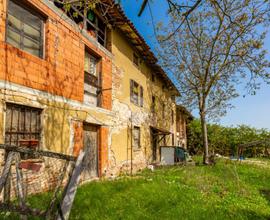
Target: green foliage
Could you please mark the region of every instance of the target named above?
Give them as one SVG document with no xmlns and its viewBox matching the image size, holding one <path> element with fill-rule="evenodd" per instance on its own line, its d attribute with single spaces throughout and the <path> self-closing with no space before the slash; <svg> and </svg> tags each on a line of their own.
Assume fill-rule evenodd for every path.
<svg viewBox="0 0 270 220">
<path fill-rule="evenodd" d="M 216 124 L 209 124 L 207 127 L 208 131 L 209 145 L 209 149 L 211 152 L 218 153 L 224 155 L 236 155 L 237 150 L 237 146 L 250 142 L 263 140 L 270 139 L 270 132 L 266 129 L 258 129 L 245 125 L 239 125 L 235 127 L 226 127 Z M 195 154 L 203 152 L 203 147 L 201 142 L 202 138 L 201 128 L 201 124 L 199 120 L 195 119 L 189 124 L 188 129 L 188 147 L 191 153 Z M 256 156 L 270 156 L 267 149 L 270 145 L 270 141 L 269 144 L 258 144 L 252 148 L 248 148 L 245 152 L 245 156 L 253 157 Z"/>
</svg>

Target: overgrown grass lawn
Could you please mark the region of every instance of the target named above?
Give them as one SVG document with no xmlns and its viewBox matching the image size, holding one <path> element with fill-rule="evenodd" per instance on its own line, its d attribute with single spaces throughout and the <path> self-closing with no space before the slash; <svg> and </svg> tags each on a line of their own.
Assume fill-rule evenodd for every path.
<svg viewBox="0 0 270 220">
<path fill-rule="evenodd" d="M 70 218 L 73 219 L 257 219 L 270 219 L 270 167 L 262 167 L 260 166 L 227 161 L 219 161 L 215 166 L 185 166 L 165 167 L 157 169 L 153 172 L 149 171 L 144 171 L 131 178 L 125 177 L 112 181 L 94 182 L 81 186 L 78 190 Z"/>
</svg>

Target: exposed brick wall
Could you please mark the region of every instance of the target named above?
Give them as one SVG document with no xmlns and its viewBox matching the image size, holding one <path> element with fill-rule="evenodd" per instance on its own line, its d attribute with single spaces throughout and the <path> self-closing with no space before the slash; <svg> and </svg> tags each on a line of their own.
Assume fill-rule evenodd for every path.
<svg viewBox="0 0 270 220">
<path fill-rule="evenodd" d="M 38 172 L 25 169 L 21 169 L 22 171 L 22 182 L 24 189 L 24 193 L 26 197 L 27 197 L 33 194 L 41 193 L 45 191 L 50 191 L 54 190 L 59 183 L 60 178 L 63 173 L 63 179 L 62 186 L 64 186 L 67 182 L 69 174 L 72 172 L 71 167 L 71 162 L 65 170 L 65 161 L 57 159 L 43 157 L 40 162 L 35 164 L 42 165 Z M 14 163 L 11 168 L 11 198 L 15 198 L 17 189 L 17 182 L 16 169 Z M 4 199 L 3 198 L 3 192 L 0 196 L 0 200 Z"/>
<path fill-rule="evenodd" d="M 77 26 L 65 20 L 65 17 L 60 17 L 52 8 L 54 7 L 52 2 L 50 7 L 40 0 L 26 0 L 47 16 L 44 29 L 45 42 L 44 47 L 44 58 L 36 57 L 5 42 L 6 22 L 6 6 L 7 0 L 0 0 L 0 79 L 17 84 L 67 98 L 76 101 L 83 102 L 84 90 L 84 59 L 85 47 L 89 48 L 96 55 L 101 58 L 101 66 L 102 86 L 103 90 L 101 107 L 106 109 L 111 110 L 112 106 L 112 67 L 111 54 L 99 45 L 84 35 L 87 33 L 82 33 Z M 59 173 L 55 168 L 60 168 L 60 161 L 49 163 L 56 166 L 47 166 L 46 161 L 42 163 L 42 168 L 39 174 L 27 172 L 27 183 L 31 192 L 40 192 L 54 187 Z M 107 167 L 108 157 L 108 128 L 100 128 L 99 155 L 99 173 L 102 174 Z M 71 125 L 73 143 L 71 145 L 73 148 L 73 155 L 77 156 L 83 147 L 83 121 L 74 121 Z M 47 127 L 56 125 L 50 124 L 46 124 Z M 39 182 L 42 178 L 45 182 Z"/>
<path fill-rule="evenodd" d="M 102 175 L 107 167 L 108 161 L 108 128 L 106 127 L 101 127 L 100 130 L 100 138 L 99 155 L 99 176 L 103 176 Z"/>
<path fill-rule="evenodd" d="M 112 108 L 112 64 L 110 59 L 104 58 L 102 61 L 102 86 L 103 90 L 102 95 L 102 107 L 106 109 L 111 110 Z"/>
<path fill-rule="evenodd" d="M 111 87 L 111 58 L 106 55 L 101 49 L 94 45 L 88 40 L 75 28 L 58 15 L 45 4 L 38 0 L 30 0 L 31 4 L 48 16 L 45 23 L 45 55 L 43 59 L 34 56 L 5 43 L 5 39 L 4 35 L 5 31 L 6 13 L 6 0 L 1 0 L 0 3 L 0 73 L 0 79 L 26 86 L 75 100 L 79 101 L 83 101 L 84 75 L 84 45 L 86 45 L 102 58 L 102 70 L 103 86 L 106 90 Z M 111 90 L 107 90 L 103 92 L 103 97 L 102 108 L 111 109 Z"/>
<path fill-rule="evenodd" d="M 74 138 L 73 155 L 76 156 L 78 156 L 80 151 L 83 147 L 83 123 L 81 122 L 77 122 L 77 121 L 73 123 Z"/>
</svg>

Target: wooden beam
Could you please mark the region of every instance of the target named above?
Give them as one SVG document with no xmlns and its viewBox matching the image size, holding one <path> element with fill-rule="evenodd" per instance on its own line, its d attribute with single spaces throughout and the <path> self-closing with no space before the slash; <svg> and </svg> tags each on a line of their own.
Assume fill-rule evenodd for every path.
<svg viewBox="0 0 270 220">
<path fill-rule="evenodd" d="M 61 204 L 58 217 L 57 219 L 60 220 L 64 219 L 68 219 L 76 193 L 78 184 L 79 184 L 81 173 L 83 168 L 83 164 L 85 152 L 81 151 L 76 162 L 76 164 L 69 182 L 66 189 L 65 188 L 65 193 L 62 201 Z"/>
<path fill-rule="evenodd" d="M 4 168 L 2 172 L 2 174 L 0 178 L 0 193 L 1 193 L 5 185 L 8 178 L 8 177 L 10 170 L 12 162 L 14 158 L 15 154 L 14 152 L 9 152 L 6 160 Z"/>
<path fill-rule="evenodd" d="M 59 153 L 47 151 L 39 150 L 35 150 L 28 148 L 19 147 L 10 145 L 6 145 L 0 144 L 0 149 L 3 149 L 9 151 L 17 152 L 21 153 L 25 153 L 30 154 L 36 157 L 42 156 L 46 157 L 50 157 L 54 158 L 59 159 L 70 161 L 75 161 L 76 159 L 76 157 L 69 155 L 67 155 Z"/>
</svg>

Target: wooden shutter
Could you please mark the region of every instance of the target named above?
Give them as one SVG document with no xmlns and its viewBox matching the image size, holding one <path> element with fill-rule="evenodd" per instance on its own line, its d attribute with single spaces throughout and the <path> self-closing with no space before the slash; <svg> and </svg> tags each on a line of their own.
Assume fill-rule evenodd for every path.
<svg viewBox="0 0 270 220">
<path fill-rule="evenodd" d="M 143 88 L 144 87 L 140 86 L 140 106 L 143 107 L 143 101 L 144 103 L 143 96 Z"/>
<path fill-rule="evenodd" d="M 133 91 L 134 81 L 132 80 L 130 80 L 130 101 L 133 102 Z"/>
</svg>

